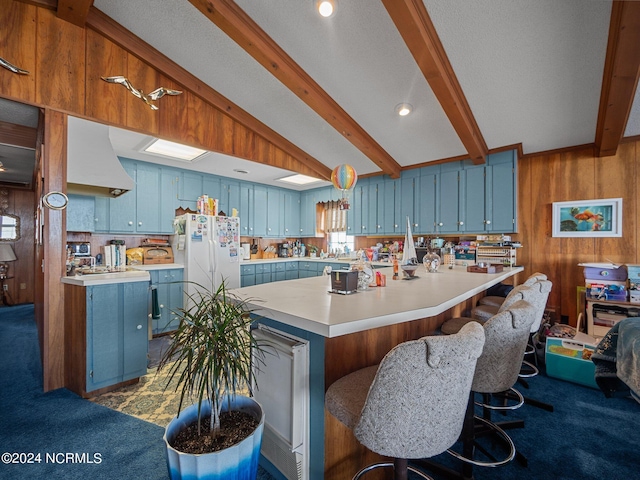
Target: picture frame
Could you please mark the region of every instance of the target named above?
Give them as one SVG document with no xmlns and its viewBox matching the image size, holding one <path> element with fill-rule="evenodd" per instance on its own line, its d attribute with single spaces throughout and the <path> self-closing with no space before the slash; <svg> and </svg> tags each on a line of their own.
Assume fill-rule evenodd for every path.
<svg viewBox="0 0 640 480">
<path fill-rule="evenodd" d="M 622 198 L 604 199 L 558 202 L 553 202 L 552 231 L 552 237 L 581 237 L 585 238 L 596 237 L 622 237 Z"/>
</svg>

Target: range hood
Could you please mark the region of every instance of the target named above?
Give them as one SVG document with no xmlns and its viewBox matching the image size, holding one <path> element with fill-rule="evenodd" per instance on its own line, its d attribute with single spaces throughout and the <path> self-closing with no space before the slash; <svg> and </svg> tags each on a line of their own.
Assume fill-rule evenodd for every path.
<svg viewBox="0 0 640 480">
<path fill-rule="evenodd" d="M 114 151 L 109 136 L 109 126 L 69 116 L 68 120 L 67 163 L 67 193 L 87 195 L 116 197 L 134 188 L 135 182 L 124 169 Z"/>
</svg>

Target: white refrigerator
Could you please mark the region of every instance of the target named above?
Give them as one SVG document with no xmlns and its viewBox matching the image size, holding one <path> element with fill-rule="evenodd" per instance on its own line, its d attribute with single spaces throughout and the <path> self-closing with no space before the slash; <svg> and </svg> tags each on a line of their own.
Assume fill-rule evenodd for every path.
<svg viewBox="0 0 640 480">
<path fill-rule="evenodd" d="M 197 291 L 199 285 L 215 291 L 224 279 L 228 288 L 240 288 L 240 259 L 239 255 L 240 239 L 239 217 L 213 216 L 194 214 L 185 214 L 174 218 L 174 229 L 175 233 L 172 238 L 172 244 L 176 263 L 184 264 L 185 296 L 185 307 L 187 306 L 189 297 Z"/>
</svg>

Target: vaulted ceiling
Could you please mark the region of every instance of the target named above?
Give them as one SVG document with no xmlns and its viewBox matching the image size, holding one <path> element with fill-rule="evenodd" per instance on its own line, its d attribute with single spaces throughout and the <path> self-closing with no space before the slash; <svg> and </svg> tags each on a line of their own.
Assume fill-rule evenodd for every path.
<svg viewBox="0 0 640 480">
<path fill-rule="evenodd" d="M 352 164 L 360 175 L 382 173 L 397 177 L 403 168 L 462 158 L 482 163 L 490 151 L 508 147 L 520 148 L 524 155 L 583 145 L 593 145 L 598 156 L 614 155 L 621 138 L 640 135 L 640 96 L 637 88 L 640 64 L 640 2 L 524 0 L 338 0 L 336 11 L 329 19 L 317 14 L 314 0 L 164 0 L 160 3 L 153 0 L 58 0 L 57 13 L 62 19 L 100 31 L 179 82 L 189 71 L 191 80 L 211 88 L 239 119 L 265 136 L 284 139 L 305 158 L 326 165 L 325 173 L 342 162 Z M 192 168 L 228 175 L 233 162 L 213 154 Z M 136 158 L 132 136 L 114 130 L 112 140 L 117 153 Z M 413 112 L 404 118 L 395 114 L 395 106 L 404 102 L 413 105 Z M 249 179 L 270 183 L 263 177 Z M 282 176 L 280 171 L 265 176 Z"/>
</svg>

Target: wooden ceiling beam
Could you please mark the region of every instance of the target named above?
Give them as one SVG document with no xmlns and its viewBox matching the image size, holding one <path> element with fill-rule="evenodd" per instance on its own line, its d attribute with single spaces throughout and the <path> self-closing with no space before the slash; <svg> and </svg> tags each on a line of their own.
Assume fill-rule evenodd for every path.
<svg viewBox="0 0 640 480">
<path fill-rule="evenodd" d="M 488 152 L 488 148 L 477 124 L 435 29 L 432 23 L 422 0 L 381 0 L 423 74 L 468 153 L 474 164 L 481 164 L 485 162 Z"/>
<path fill-rule="evenodd" d="M 401 166 L 352 118 L 272 39 L 236 4 L 230 0 L 188 0 L 213 23 L 224 32 L 265 68 L 381 169 L 385 173 L 394 178 L 399 178 Z"/>
<path fill-rule="evenodd" d="M 92 6 L 87 17 L 86 25 L 148 64 L 224 113 L 237 122 L 241 124 L 315 172 L 320 179 L 331 180 L 331 169 L 292 143 L 207 85 L 196 77 L 126 29 L 96 8 Z"/>
<path fill-rule="evenodd" d="M 595 140 L 597 157 L 603 157 L 615 155 L 628 121 L 640 75 L 640 2 L 624 1 L 613 1 L 608 42 L 596 130 Z"/>
<path fill-rule="evenodd" d="M 93 0 L 58 0 L 57 9 L 57 17 L 80 27 L 84 27 L 89 10 L 93 4 Z"/>
<path fill-rule="evenodd" d="M 0 121 L 0 143 L 25 148 L 32 149 L 36 149 L 37 129 L 35 128 Z"/>
</svg>

